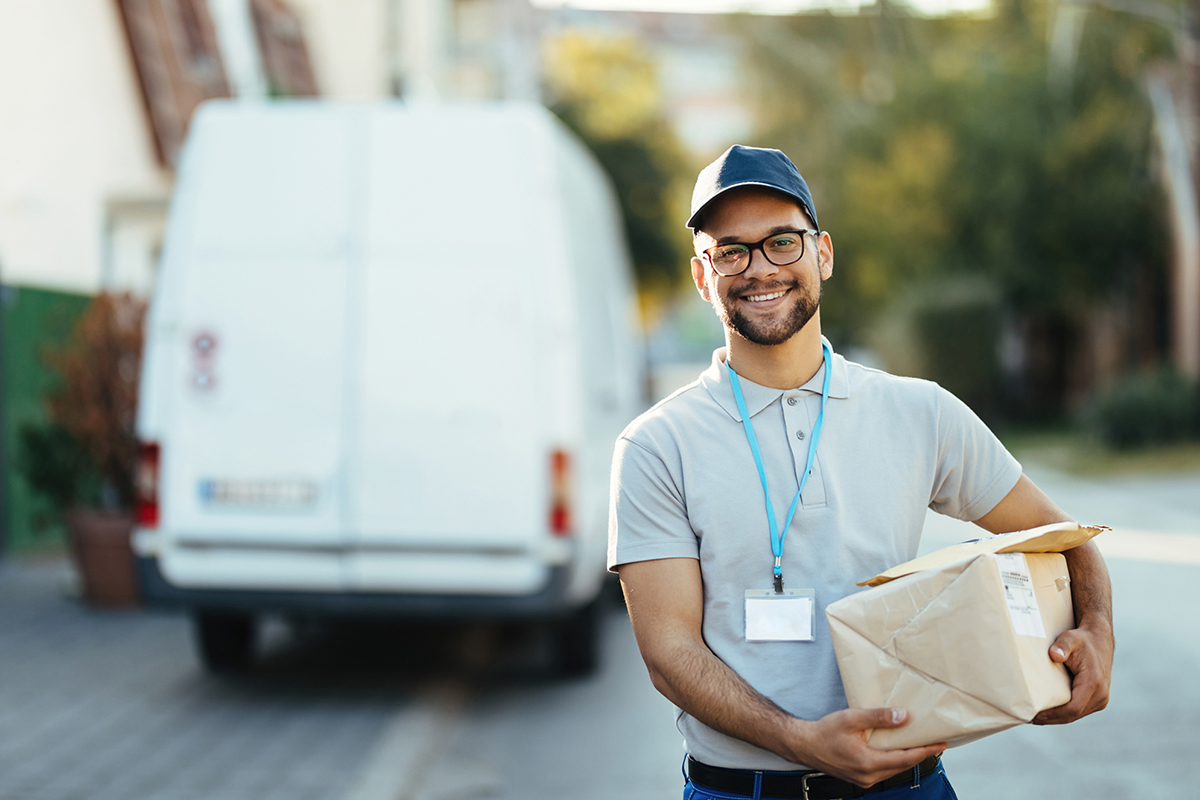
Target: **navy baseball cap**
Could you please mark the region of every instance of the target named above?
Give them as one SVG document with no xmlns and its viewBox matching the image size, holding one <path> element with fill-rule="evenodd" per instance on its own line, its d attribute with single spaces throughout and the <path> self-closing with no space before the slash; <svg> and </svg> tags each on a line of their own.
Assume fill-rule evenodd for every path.
<svg viewBox="0 0 1200 800">
<path fill-rule="evenodd" d="M 815 227 L 819 227 L 810 190 L 794 164 L 783 152 L 773 149 L 734 145 L 700 172 L 693 191 L 690 216 L 687 223 L 688 228 L 695 229 L 706 207 L 720 195 L 738 186 L 761 186 L 776 190 L 797 200 L 807 213 Z"/>
</svg>

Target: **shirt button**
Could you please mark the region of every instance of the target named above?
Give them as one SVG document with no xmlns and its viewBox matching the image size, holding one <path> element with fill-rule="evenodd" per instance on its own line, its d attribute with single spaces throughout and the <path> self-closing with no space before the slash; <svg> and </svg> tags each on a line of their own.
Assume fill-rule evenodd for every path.
<svg viewBox="0 0 1200 800">
<path fill-rule="evenodd" d="M 793 406 L 797 404 L 797 399 L 794 397 L 788 397 L 787 399 L 787 403 L 789 406 Z"/>
<path fill-rule="evenodd" d="M 796 437 L 801 440 L 805 439 L 805 434 L 803 430 L 797 430 L 796 433 Z"/>
</svg>

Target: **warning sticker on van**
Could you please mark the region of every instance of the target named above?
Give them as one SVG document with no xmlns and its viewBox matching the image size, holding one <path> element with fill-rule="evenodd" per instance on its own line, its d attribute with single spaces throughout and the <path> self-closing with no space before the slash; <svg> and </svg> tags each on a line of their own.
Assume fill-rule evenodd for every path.
<svg viewBox="0 0 1200 800">
<path fill-rule="evenodd" d="M 307 507 L 316 504 L 318 488 L 315 482 L 298 480 L 224 480 L 202 479 L 199 483 L 199 496 L 204 504 L 216 506 L 249 506 L 283 508 Z"/>
</svg>

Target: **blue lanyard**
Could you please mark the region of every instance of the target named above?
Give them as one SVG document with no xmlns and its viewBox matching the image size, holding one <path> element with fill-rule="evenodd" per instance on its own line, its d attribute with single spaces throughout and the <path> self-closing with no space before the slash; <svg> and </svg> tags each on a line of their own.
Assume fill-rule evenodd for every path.
<svg viewBox="0 0 1200 800">
<path fill-rule="evenodd" d="M 760 451 L 736 373 L 726 360 L 737 405 L 763 488 L 772 550 L 774 557 L 774 585 L 776 593 L 782 593 L 782 555 L 784 539 L 792 521 L 811 471 L 821 432 L 826 405 L 829 395 L 831 371 L 831 355 L 828 343 L 822 342 L 824 373 L 820 412 L 817 418 L 810 440 L 805 470 L 801 477 L 796 495 L 791 504 L 782 531 L 777 526 L 777 522 L 769 492 L 768 483 Z"/>
</svg>

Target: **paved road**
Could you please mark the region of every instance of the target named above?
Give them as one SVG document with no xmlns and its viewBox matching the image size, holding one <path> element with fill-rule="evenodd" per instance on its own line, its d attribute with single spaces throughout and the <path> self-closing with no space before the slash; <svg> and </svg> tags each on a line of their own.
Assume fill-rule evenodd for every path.
<svg viewBox="0 0 1200 800">
<path fill-rule="evenodd" d="M 681 748 L 669 705 L 650 688 L 626 619 L 616 603 L 605 621 L 606 657 L 602 669 L 589 679 L 569 681 L 550 676 L 545 651 L 537 640 L 507 637 L 492 628 L 365 628 L 291 635 L 273 628 L 267 656 L 254 677 L 233 681 L 207 677 L 194 662 L 186 620 L 178 615 L 90 612 L 63 593 L 70 574 L 63 563 L 0 565 L 0 800 L 318 798 L 332 800 L 425 800 L 679 797 Z M 1194 679 L 1200 664 L 1200 475 L 1087 483 L 1031 468 L 1032 475 L 1073 515 L 1117 528 L 1100 540 L 1109 558 L 1116 594 L 1117 656 L 1112 704 L 1104 713 L 1067 727 L 1021 727 L 948 752 L 946 766 L 964 800 L 1050 795 L 1060 799 L 1191 798 L 1200 795 L 1200 687 Z M 933 517 L 927 530 L 926 550 L 973 535 L 973 528 Z"/>
</svg>

